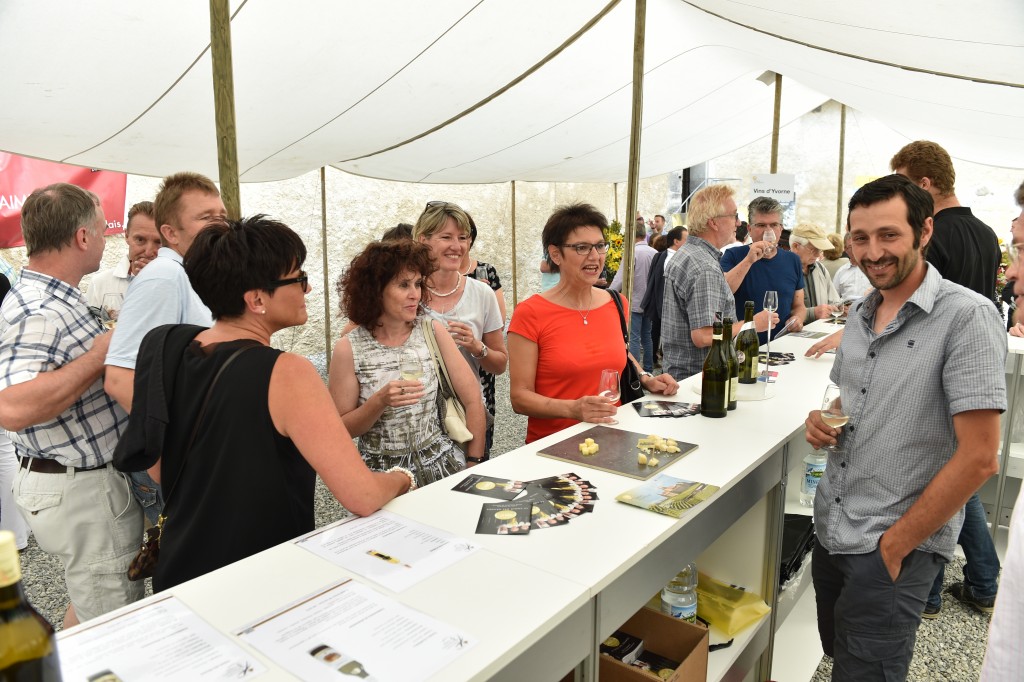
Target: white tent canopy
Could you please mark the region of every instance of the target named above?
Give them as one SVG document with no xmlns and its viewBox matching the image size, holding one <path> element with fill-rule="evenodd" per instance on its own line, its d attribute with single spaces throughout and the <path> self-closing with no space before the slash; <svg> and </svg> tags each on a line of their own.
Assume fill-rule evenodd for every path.
<svg viewBox="0 0 1024 682">
<path fill-rule="evenodd" d="M 290 178 L 326 164 L 365 176 L 418 182 L 621 181 L 627 172 L 632 58 L 633 3 L 586 0 L 461 0 L 344 2 L 247 0 L 231 3 L 239 166 L 243 182 Z M 1024 2 L 993 0 L 983 7 L 950 0 L 838 3 L 809 0 L 648 0 L 641 176 L 650 176 L 702 162 L 752 142 L 771 131 L 773 89 L 756 80 L 767 69 L 784 75 L 782 124 L 832 98 L 883 120 L 908 139 L 935 138 L 957 158 L 997 166 L 1024 168 Z M 0 109 L 0 150 L 81 165 L 156 176 L 186 168 L 217 176 L 207 2 L 93 0 L 89 2 L 8 0 L 0 4 L 0 77 L 5 104 Z"/>
</svg>

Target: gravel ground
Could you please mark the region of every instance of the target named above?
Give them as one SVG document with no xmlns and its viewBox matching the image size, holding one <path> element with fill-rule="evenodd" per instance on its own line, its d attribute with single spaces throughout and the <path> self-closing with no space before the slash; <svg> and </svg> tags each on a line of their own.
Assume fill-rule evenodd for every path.
<svg viewBox="0 0 1024 682">
<path fill-rule="evenodd" d="M 989 618 L 961 604 L 948 595 L 944 595 L 943 613 L 938 620 L 923 622 L 918 632 L 915 653 L 908 679 L 912 682 L 958 681 L 977 680 L 984 653 Z M 30 602 L 59 630 L 66 609 L 67 599 L 60 562 L 39 550 L 33 538 L 21 557 L 24 583 Z M 512 412 L 509 402 L 501 400 L 501 396 L 508 396 L 508 379 L 506 374 L 497 378 L 498 414 L 495 422 L 494 457 L 509 451 L 523 444 L 526 430 L 526 418 Z M 344 517 L 347 513 L 334 499 L 324 485 L 318 480 L 315 506 L 317 527 Z M 962 580 L 963 559 L 957 559 L 946 568 L 946 585 Z M 831 659 L 824 658 L 811 682 L 826 682 L 831 673 Z M 324 356 L 311 358 L 324 374 Z M 147 595 L 151 589 L 147 580 Z"/>
</svg>

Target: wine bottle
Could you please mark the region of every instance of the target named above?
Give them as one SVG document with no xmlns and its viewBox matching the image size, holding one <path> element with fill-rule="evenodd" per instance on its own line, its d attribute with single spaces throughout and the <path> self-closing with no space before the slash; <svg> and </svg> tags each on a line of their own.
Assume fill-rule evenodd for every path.
<svg viewBox="0 0 1024 682">
<path fill-rule="evenodd" d="M 736 340 L 736 351 L 740 369 L 739 376 L 739 383 L 752 384 L 757 382 L 758 367 L 759 341 L 753 320 L 754 312 L 754 301 L 746 301 L 745 306 L 744 323 Z"/>
<path fill-rule="evenodd" d="M 731 316 L 726 316 L 723 320 L 723 337 L 722 346 L 726 355 L 729 371 L 728 411 L 735 410 L 737 406 L 739 367 L 738 357 L 733 342 L 732 332 L 733 324 L 733 320 Z"/>
<path fill-rule="evenodd" d="M 723 349 L 723 324 L 717 316 L 713 325 L 713 342 L 703 365 L 702 382 L 701 413 L 704 417 L 719 418 L 727 416 L 729 392 L 729 369 L 727 357 Z"/>
<path fill-rule="evenodd" d="M 21 580 L 21 568 L 13 532 L 0 530 L 0 681 L 35 682 L 58 682 L 62 680 L 53 628 L 31 605 L 26 598 Z"/>
</svg>

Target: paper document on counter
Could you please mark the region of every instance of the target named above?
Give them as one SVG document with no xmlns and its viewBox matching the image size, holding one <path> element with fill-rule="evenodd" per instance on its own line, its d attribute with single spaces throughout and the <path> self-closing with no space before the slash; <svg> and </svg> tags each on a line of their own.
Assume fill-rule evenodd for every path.
<svg viewBox="0 0 1024 682">
<path fill-rule="evenodd" d="M 236 632 L 239 637 L 299 679 L 312 681 L 337 682 L 346 676 L 371 682 L 426 680 L 475 644 L 468 636 L 443 623 L 388 598 L 363 585 L 348 580 L 329 586 Z"/>
<path fill-rule="evenodd" d="M 381 510 L 369 516 L 350 518 L 317 530 L 295 541 L 298 545 L 331 562 L 396 592 L 400 592 L 477 551 L 480 546 L 465 539 L 387 511 Z"/>
<path fill-rule="evenodd" d="M 267 670 L 256 658 L 211 626 L 174 596 L 168 596 L 122 614 L 93 620 L 74 630 L 58 634 L 58 649 L 63 680 L 227 680 L 250 679 Z"/>
</svg>

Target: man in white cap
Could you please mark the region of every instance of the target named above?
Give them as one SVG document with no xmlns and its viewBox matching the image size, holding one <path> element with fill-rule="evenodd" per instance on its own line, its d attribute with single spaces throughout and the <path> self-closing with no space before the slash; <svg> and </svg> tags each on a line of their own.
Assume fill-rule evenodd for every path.
<svg viewBox="0 0 1024 682">
<path fill-rule="evenodd" d="M 805 315 L 802 323 L 807 324 L 819 319 L 829 318 L 834 306 L 840 303 L 840 298 L 825 267 L 819 262 L 824 251 L 834 247 L 823 230 L 815 224 L 803 223 L 793 229 L 790 236 L 791 252 L 799 257 L 802 265 L 805 283 L 804 291 Z"/>
</svg>

